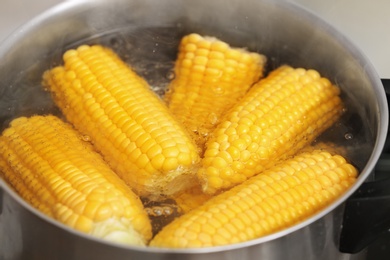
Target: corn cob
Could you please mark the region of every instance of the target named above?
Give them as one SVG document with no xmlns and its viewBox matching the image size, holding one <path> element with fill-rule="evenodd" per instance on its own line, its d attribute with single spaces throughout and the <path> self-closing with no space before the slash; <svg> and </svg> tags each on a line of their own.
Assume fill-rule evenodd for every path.
<svg viewBox="0 0 390 260">
<path fill-rule="evenodd" d="M 201 168 L 198 174 L 205 192 L 212 193 L 229 188 L 270 167 L 278 161 L 283 160 L 293 155 L 307 144 L 311 142 L 338 119 L 342 112 L 342 102 L 339 96 L 340 90 L 326 79 L 321 77 L 317 71 L 313 70 L 297 69 L 287 66 L 282 66 L 271 73 L 264 79 L 255 84 L 251 89 L 226 115 L 223 120 L 213 132 L 211 137 L 208 141 Z"/>
<path fill-rule="evenodd" d="M 184 128 L 173 119 L 164 103 L 152 91 L 145 80 L 140 77 L 111 50 L 98 45 L 92 46 L 83 45 L 74 50 L 69 50 L 63 55 L 64 65 L 52 69 L 44 74 L 44 84 L 53 94 L 53 98 L 66 117 L 80 132 L 89 137 L 96 148 L 120 177 L 140 195 L 145 196 L 158 196 L 162 194 L 170 194 L 185 188 L 190 184 L 195 177 L 192 168 L 199 160 L 198 149 Z"/>
<path fill-rule="evenodd" d="M 27 201 L 42 212 L 75 229 L 109 241 L 128 244 L 145 245 L 152 236 L 151 225 L 140 199 L 107 165 L 99 154 L 94 151 L 90 143 L 84 141 L 82 136 L 68 124 L 53 116 L 34 116 L 29 118 L 23 117 L 13 120 L 9 128 L 5 130 L 0 138 L 0 175 Z"/>
<path fill-rule="evenodd" d="M 342 146 L 335 143 L 329 142 L 319 141 L 321 142 L 314 142 L 300 150 L 300 152 L 307 151 L 305 152 L 309 152 L 315 150 L 321 150 L 326 151 L 332 154 L 337 154 L 342 156 L 345 157 L 349 154 L 348 149 L 346 146 Z"/>
<path fill-rule="evenodd" d="M 191 132 L 195 133 L 194 137 L 197 142 L 199 147 L 203 148 L 205 142 L 210 131 L 217 125 L 222 114 L 240 98 L 244 95 L 249 88 L 263 75 L 263 68 L 266 61 L 265 56 L 242 49 L 231 48 L 228 44 L 213 37 L 203 37 L 197 34 L 191 34 L 184 37 L 179 46 L 178 56 L 174 66 L 175 77 L 168 87 L 168 90 L 165 97 L 170 110 L 187 128 Z"/>
<path fill-rule="evenodd" d="M 212 195 L 206 194 L 202 191 L 202 189 L 200 185 L 196 185 L 186 190 L 174 195 L 173 198 L 174 200 L 179 209 L 179 212 L 183 214 L 187 213 L 195 208 L 196 208 L 203 204 L 212 197 Z"/>
<path fill-rule="evenodd" d="M 357 170 L 342 157 L 321 151 L 314 151 L 310 153 L 302 153 L 289 160 L 280 163 L 223 193 L 214 197 L 201 206 L 180 217 L 169 224 L 152 239 L 150 246 L 158 247 L 187 248 L 217 246 L 241 242 L 253 239 L 282 230 L 308 218 L 331 203 L 347 190 L 356 180 Z"/>
</svg>

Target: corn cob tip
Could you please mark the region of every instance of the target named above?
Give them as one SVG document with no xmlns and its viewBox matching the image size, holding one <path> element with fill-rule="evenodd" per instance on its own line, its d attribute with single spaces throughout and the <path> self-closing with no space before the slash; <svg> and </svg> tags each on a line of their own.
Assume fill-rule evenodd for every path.
<svg viewBox="0 0 390 260">
<path fill-rule="evenodd" d="M 142 197 L 146 197 L 151 200 L 159 200 L 164 197 L 171 196 L 186 190 L 195 184 L 198 180 L 194 173 L 196 172 L 195 168 L 194 168 L 186 169 L 186 172 L 181 172 L 183 171 L 177 169 L 176 174 L 170 173 L 170 176 L 166 178 L 156 178 L 151 184 L 144 187 L 145 190 L 154 191 L 147 193 Z M 191 171 L 190 169 L 195 169 Z"/>
<path fill-rule="evenodd" d="M 200 206 L 213 197 L 211 196 L 213 195 L 206 194 L 204 193 L 200 184 L 195 182 L 194 181 L 193 186 L 192 186 L 185 190 L 179 193 L 174 195 L 172 198 L 175 202 L 178 208 L 180 213 L 184 214 Z"/>
<path fill-rule="evenodd" d="M 145 247 L 147 243 L 144 237 L 140 235 L 140 233 L 135 230 L 133 226 L 128 220 L 123 218 L 121 219 L 115 219 L 111 218 L 101 222 L 95 223 L 92 229 L 89 234 L 97 238 L 100 238 L 106 241 L 123 244 L 140 246 Z"/>
</svg>

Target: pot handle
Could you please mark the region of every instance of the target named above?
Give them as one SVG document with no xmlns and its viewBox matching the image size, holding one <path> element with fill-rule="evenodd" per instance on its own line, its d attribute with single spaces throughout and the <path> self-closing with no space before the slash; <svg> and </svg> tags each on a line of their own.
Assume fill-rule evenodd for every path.
<svg viewBox="0 0 390 260">
<path fill-rule="evenodd" d="M 359 188 L 355 194 L 346 201 L 343 222 L 340 239 L 340 251 L 344 253 L 357 253 L 364 249 L 380 236 L 390 231 L 390 178 L 388 177 L 390 165 L 390 135 L 388 135 L 383 152 L 375 168 L 375 176 L 386 176 L 383 178 L 365 183 Z M 390 100 L 390 79 L 382 79 L 387 98 Z"/>
</svg>

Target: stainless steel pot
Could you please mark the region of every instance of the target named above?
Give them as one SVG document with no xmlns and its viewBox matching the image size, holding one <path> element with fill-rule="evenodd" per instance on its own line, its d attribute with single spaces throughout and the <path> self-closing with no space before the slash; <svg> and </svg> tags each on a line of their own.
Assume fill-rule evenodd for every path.
<svg viewBox="0 0 390 260">
<path fill-rule="evenodd" d="M 386 138 L 388 122 L 388 111 L 385 94 L 380 80 L 367 58 L 347 39 L 326 23 L 307 11 L 289 2 L 266 0 L 138 0 L 89 1 L 67 1 L 49 10 L 20 28 L 0 46 L 0 122 L 3 127 L 15 116 L 39 113 L 58 113 L 50 99 L 40 86 L 40 77 L 45 69 L 60 62 L 60 54 L 69 47 L 84 42 L 97 42 L 107 44 L 114 48 L 129 62 L 134 63 L 138 71 L 154 84 L 164 86 L 164 77 L 171 67 L 179 38 L 186 33 L 194 32 L 216 36 L 236 46 L 246 46 L 252 50 L 262 52 L 268 56 L 270 69 L 284 63 L 317 69 L 341 87 L 348 110 L 342 121 L 323 135 L 344 145 L 350 152 L 350 159 L 361 171 L 358 181 L 350 190 L 327 208 L 303 222 L 280 232 L 247 242 L 228 246 L 191 250 L 178 250 L 128 247 L 112 244 L 95 239 L 75 231 L 47 217 L 22 200 L 4 181 L 0 179 L 0 259 L 203 259 L 267 259 L 271 260 L 306 259 L 363 259 L 365 253 L 353 254 L 341 253 L 339 249 L 341 226 L 345 202 L 368 179 L 379 157 Z"/>
</svg>

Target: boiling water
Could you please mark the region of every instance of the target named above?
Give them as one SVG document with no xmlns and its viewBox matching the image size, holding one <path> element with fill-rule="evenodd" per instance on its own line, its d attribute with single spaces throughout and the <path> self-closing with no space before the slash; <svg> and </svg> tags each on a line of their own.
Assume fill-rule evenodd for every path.
<svg viewBox="0 0 390 260">
<path fill-rule="evenodd" d="M 81 41 L 68 46 L 63 46 L 55 53 L 42 59 L 20 73 L 20 77 L 14 79 L 12 83 L 0 89 L 0 126 L 4 129 L 13 118 L 20 116 L 27 116 L 35 114 L 52 114 L 62 117 L 61 112 L 57 109 L 48 92 L 44 90 L 41 84 L 43 71 L 61 64 L 61 57 L 64 51 L 82 44 L 100 44 L 110 47 L 140 75 L 146 79 L 157 94 L 162 96 L 166 89 L 167 84 L 174 78 L 173 67 L 180 38 L 188 32 L 180 31 L 180 26 L 173 28 L 149 28 L 121 30 L 111 32 Z M 343 118 L 314 142 L 331 142 L 343 147 L 347 153 L 347 157 L 358 169 L 362 169 L 366 163 L 373 149 L 373 138 L 368 129 L 366 119 L 359 111 L 359 106 L 354 102 L 344 95 L 344 99 L 347 108 Z M 167 200 L 156 203 L 143 198 L 143 201 L 153 223 L 154 232 L 158 231 L 162 226 L 179 214 L 174 202 Z M 278 60 L 268 57 L 272 64 L 269 70 L 283 63 L 283 60 Z"/>
</svg>

